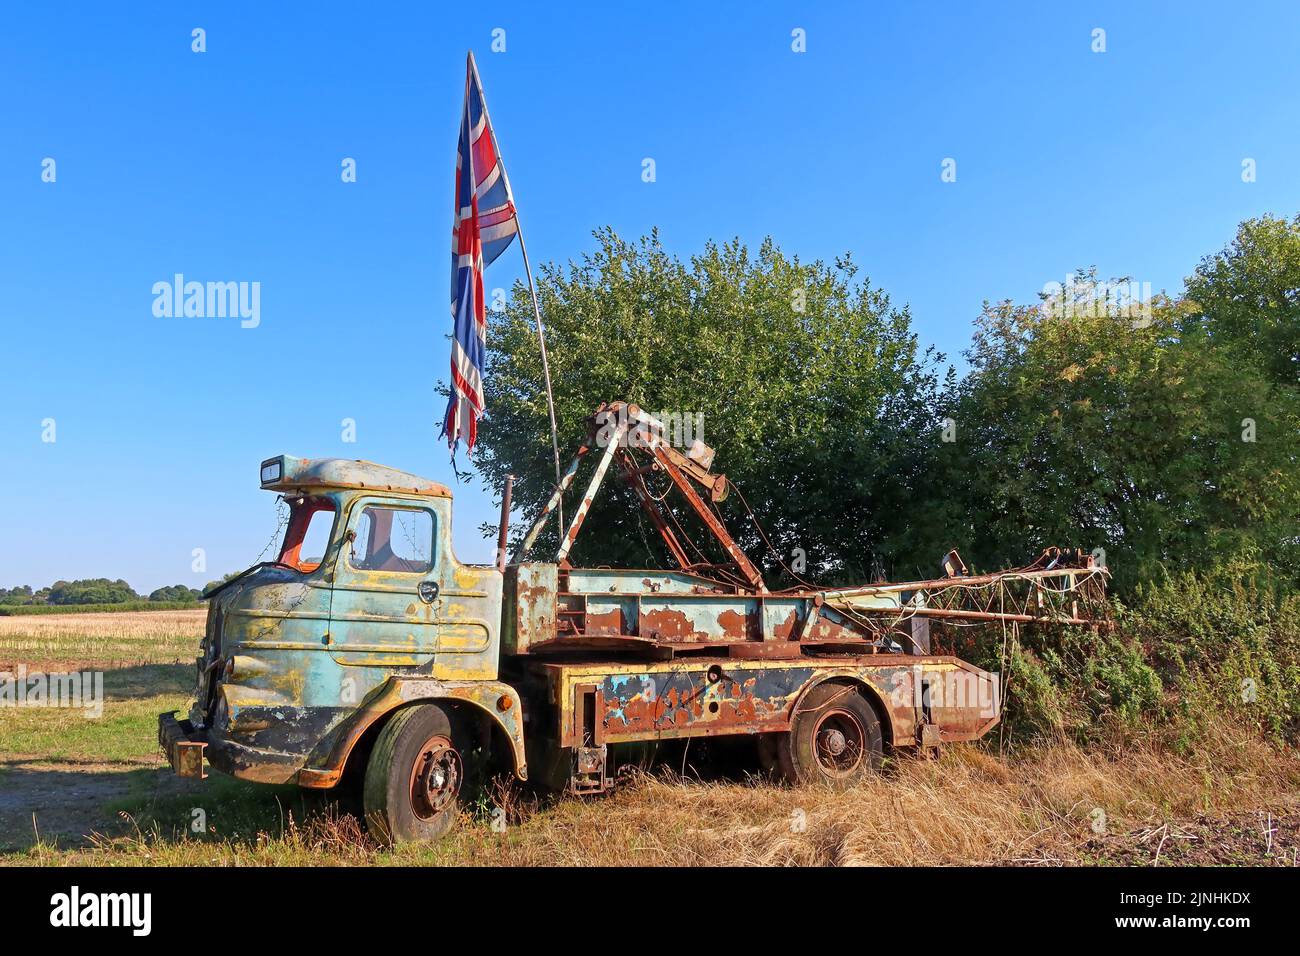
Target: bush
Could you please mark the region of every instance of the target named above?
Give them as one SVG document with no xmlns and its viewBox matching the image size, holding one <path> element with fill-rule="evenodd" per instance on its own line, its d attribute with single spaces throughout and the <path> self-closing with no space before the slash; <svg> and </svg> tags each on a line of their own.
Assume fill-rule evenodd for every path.
<svg viewBox="0 0 1300 956">
<path fill-rule="evenodd" d="M 1117 730 L 1130 732 L 1142 729 L 1161 714 L 1164 683 L 1138 640 L 1120 631 L 1034 626 L 1008 631 L 1005 638 L 1000 630 L 987 627 L 973 645 L 972 659 L 984 668 L 1004 674 L 1004 735 L 1013 741 L 1069 739 L 1083 745 Z"/>
<path fill-rule="evenodd" d="M 1115 630 L 1024 626 L 1017 634 L 985 627 L 968 647 L 969 659 L 1004 675 L 1004 736 L 1014 741 L 1069 739 L 1085 745 L 1115 734 L 1140 734 L 1157 730 L 1185 750 L 1215 735 L 1243 730 L 1283 747 L 1300 739 L 1300 596 L 1268 583 L 1268 569 L 1243 558 L 1209 570 L 1178 572 L 1138 585 L 1130 602 L 1112 601 Z"/>
<path fill-rule="evenodd" d="M 1141 640 L 1150 659 L 1177 690 L 1176 715 L 1185 742 L 1203 736 L 1213 723 L 1225 721 L 1254 730 L 1276 743 L 1284 744 L 1300 740 L 1300 594 L 1282 592 L 1267 583 L 1266 571 L 1241 561 L 1203 573 L 1183 572 L 1139 587 L 1133 608 L 1120 608 L 1121 627 Z"/>
</svg>

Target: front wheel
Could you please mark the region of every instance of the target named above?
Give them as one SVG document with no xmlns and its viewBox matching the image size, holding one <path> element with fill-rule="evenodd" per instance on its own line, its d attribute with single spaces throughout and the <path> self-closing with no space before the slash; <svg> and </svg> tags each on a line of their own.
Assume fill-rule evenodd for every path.
<svg viewBox="0 0 1300 956">
<path fill-rule="evenodd" d="M 873 708 L 856 687 L 842 684 L 822 684 L 810 691 L 799 704 L 789 733 L 781 735 L 776 749 L 782 776 L 794 783 L 821 783 L 842 787 L 880 768 L 883 757 L 883 743 L 880 722 Z"/>
<path fill-rule="evenodd" d="M 366 767 L 363 796 L 366 824 L 376 839 L 387 845 L 436 840 L 450 830 L 459 815 L 461 790 L 465 779 L 465 768 L 451 714 L 438 704 L 428 703 L 406 707 L 394 714 L 381 731 Z"/>
</svg>

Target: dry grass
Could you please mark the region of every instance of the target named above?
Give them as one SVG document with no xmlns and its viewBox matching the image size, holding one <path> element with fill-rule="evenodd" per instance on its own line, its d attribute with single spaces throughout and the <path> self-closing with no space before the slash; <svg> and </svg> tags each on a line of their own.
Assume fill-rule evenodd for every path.
<svg viewBox="0 0 1300 956">
<path fill-rule="evenodd" d="M 450 864 L 511 866 L 910 865 L 1156 864 L 1166 862 L 1294 866 L 1300 839 L 1300 761 L 1283 762 L 1274 751 L 1235 740 L 1224 762 L 1172 756 L 1153 743 L 1136 743 L 1108 753 L 1087 753 L 1063 743 L 1006 761 L 969 746 L 949 748 L 940 761 L 904 760 L 890 772 L 843 792 L 814 788 L 789 788 L 756 778 L 729 782 L 704 782 L 662 773 L 642 776 L 610 797 L 545 801 L 510 790 L 495 793 L 492 802 L 509 810 L 505 832 L 493 831 L 488 816 L 469 816 L 442 844 L 387 851 L 371 842 L 355 818 L 327 809 L 306 815 L 279 808 L 278 824 L 234 838 L 198 839 L 163 833 L 155 822 L 129 836 L 98 840 L 83 850 L 34 849 L 8 862 L 174 865 Z"/>
<path fill-rule="evenodd" d="M 0 617 L 0 671 L 25 663 L 31 671 L 51 664 L 96 664 L 103 668 L 148 663 L 190 662 L 195 655 L 204 629 L 206 610 L 197 610 L 39 615 Z"/>
<path fill-rule="evenodd" d="M 1064 741 L 1001 758 L 975 746 L 948 747 L 940 761 L 903 759 L 885 773 L 844 792 L 782 786 L 757 777 L 712 783 L 662 772 L 639 777 L 608 798 L 547 800 L 500 786 L 440 845 L 386 851 L 372 843 L 354 817 L 292 803 L 301 796 L 215 777 L 201 783 L 176 779 L 163 767 L 154 742 L 155 713 L 180 706 L 193 678 L 189 664 L 203 625 L 203 611 L 0 618 L 0 671 L 17 662 L 93 663 L 107 669 L 105 719 L 88 722 L 77 713 L 0 712 L 0 811 L 10 790 L 12 852 L 0 856 L 0 863 L 167 865 L 459 864 L 464 865 L 1004 865 L 1116 863 L 1294 864 L 1300 844 L 1300 758 L 1227 730 L 1196 753 L 1177 755 L 1167 741 L 1125 739 L 1087 752 Z M 187 833 L 193 807 L 204 807 L 212 826 L 202 839 Z M 490 827 L 492 807 L 508 811 L 504 833 Z M 46 821 L 39 842 L 31 846 L 31 813 Z"/>
<path fill-rule="evenodd" d="M 631 790 L 600 802 L 567 802 L 524 820 L 513 838 L 498 837 L 492 853 L 468 835 L 460 837 L 464 861 L 514 865 L 957 865 L 1104 862 L 1111 849 L 1103 838 L 1117 839 L 1116 851 L 1127 845 L 1126 836 L 1176 820 L 1257 809 L 1292 820 L 1300 810 L 1300 762 L 1279 763 L 1276 752 L 1238 743 L 1232 765 L 1211 767 L 1197 758 L 1176 758 L 1152 744 L 1134 744 L 1112 753 L 1088 753 L 1062 743 L 1007 762 L 973 747 L 951 748 L 941 761 L 904 760 L 894 773 L 871 779 L 847 792 L 786 788 L 765 783 L 704 783 L 649 776 Z"/>
</svg>

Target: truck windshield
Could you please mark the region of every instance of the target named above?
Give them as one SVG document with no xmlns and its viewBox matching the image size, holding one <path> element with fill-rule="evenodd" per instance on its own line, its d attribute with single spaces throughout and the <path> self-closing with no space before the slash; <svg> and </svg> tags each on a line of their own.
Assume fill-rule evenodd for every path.
<svg viewBox="0 0 1300 956">
<path fill-rule="evenodd" d="M 277 562 L 307 573 L 318 569 L 328 546 L 336 512 L 334 502 L 328 497 L 299 497 L 287 499 L 290 510 L 285 535 Z"/>
</svg>

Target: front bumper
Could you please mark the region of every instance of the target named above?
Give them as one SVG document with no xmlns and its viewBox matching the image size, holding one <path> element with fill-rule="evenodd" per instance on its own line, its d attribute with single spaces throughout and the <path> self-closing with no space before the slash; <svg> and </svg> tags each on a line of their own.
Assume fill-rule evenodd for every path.
<svg viewBox="0 0 1300 956">
<path fill-rule="evenodd" d="M 177 720 L 174 711 L 158 715 L 158 736 L 159 744 L 174 772 L 179 776 L 203 779 L 207 776 L 204 764 L 204 755 L 207 745 L 202 733 L 194 730 L 190 720 Z"/>
<path fill-rule="evenodd" d="M 174 772 L 180 776 L 203 780 L 207 775 L 205 763 L 223 774 L 257 783 L 282 784 L 296 781 L 307 755 L 259 748 L 236 743 L 220 732 L 198 729 L 187 719 L 178 719 L 173 711 L 158 716 L 158 736 L 159 744 Z"/>
</svg>

